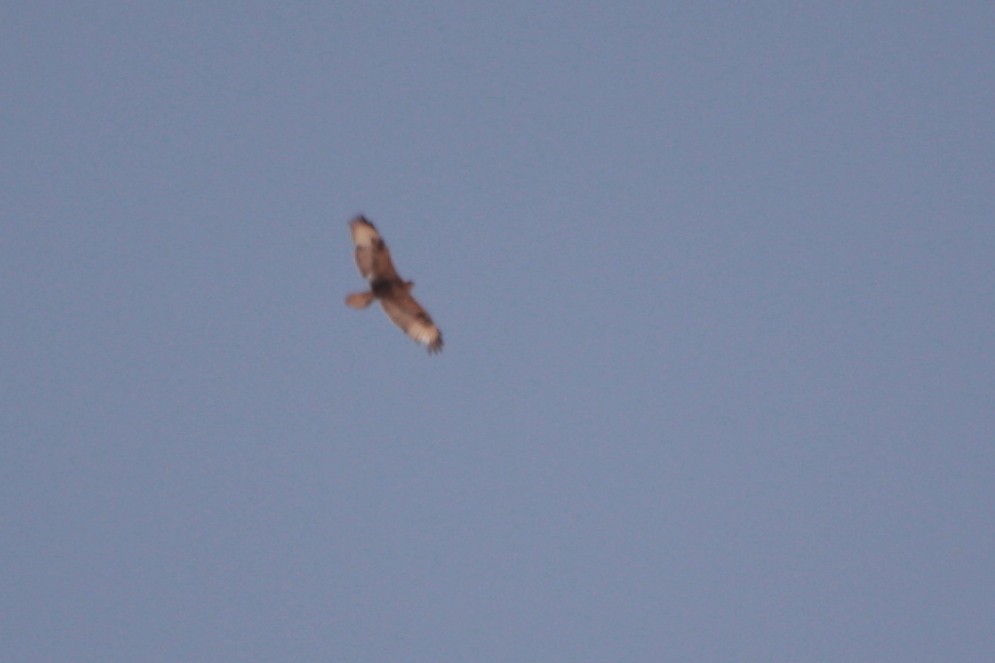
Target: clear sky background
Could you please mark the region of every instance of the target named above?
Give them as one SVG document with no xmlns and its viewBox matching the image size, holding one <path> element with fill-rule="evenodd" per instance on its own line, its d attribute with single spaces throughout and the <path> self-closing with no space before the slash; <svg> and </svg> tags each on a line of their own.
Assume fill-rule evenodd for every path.
<svg viewBox="0 0 995 663">
<path fill-rule="evenodd" d="M 678 2 L 9 3 L 0 13 L 0 304 L 0 654 L 8 661 L 990 661 L 995 643 L 995 10 L 990 2 L 682 3 Z M 445 333 L 446 351 L 431 358 L 375 310 L 347 310 L 343 296 L 361 288 L 346 222 L 359 211 L 378 224 L 402 272 Z"/>
</svg>

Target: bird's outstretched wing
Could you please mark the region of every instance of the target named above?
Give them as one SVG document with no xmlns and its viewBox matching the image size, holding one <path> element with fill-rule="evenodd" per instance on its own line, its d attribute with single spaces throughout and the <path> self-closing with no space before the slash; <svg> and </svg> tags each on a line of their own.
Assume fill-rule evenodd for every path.
<svg viewBox="0 0 995 663">
<path fill-rule="evenodd" d="M 350 221 L 350 228 L 355 247 L 355 260 L 361 275 L 369 282 L 400 280 L 392 262 L 389 250 L 376 229 L 366 218 L 361 215 Z"/>
<path fill-rule="evenodd" d="M 406 288 L 395 289 L 389 294 L 380 298 L 381 305 L 388 317 L 410 337 L 417 342 L 426 345 L 429 353 L 433 354 L 441 351 L 443 344 L 442 333 L 436 326 L 427 312 L 413 297 Z"/>
</svg>

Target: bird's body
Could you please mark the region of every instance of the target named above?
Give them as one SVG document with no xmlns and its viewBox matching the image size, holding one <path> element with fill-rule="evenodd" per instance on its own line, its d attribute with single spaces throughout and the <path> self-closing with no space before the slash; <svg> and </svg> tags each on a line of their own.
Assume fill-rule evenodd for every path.
<svg viewBox="0 0 995 663">
<path fill-rule="evenodd" d="M 355 245 L 355 260 L 360 273 L 370 283 L 370 290 L 347 295 L 346 302 L 350 307 L 359 309 L 368 307 L 374 300 L 378 300 L 388 317 L 410 337 L 416 341 L 427 346 L 429 353 L 440 352 L 443 345 L 442 334 L 423 307 L 409 294 L 414 285 L 414 281 L 405 281 L 398 274 L 392 262 L 389 250 L 372 223 L 360 215 L 350 222 L 352 238 Z"/>
</svg>

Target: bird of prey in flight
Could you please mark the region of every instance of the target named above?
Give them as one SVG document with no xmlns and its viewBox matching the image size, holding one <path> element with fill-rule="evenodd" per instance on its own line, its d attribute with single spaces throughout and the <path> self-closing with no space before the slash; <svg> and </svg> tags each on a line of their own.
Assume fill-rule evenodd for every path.
<svg viewBox="0 0 995 663">
<path fill-rule="evenodd" d="M 397 272 L 392 262 L 390 252 L 374 225 L 360 214 L 350 222 L 351 235 L 355 246 L 355 260 L 360 273 L 369 283 L 369 290 L 348 295 L 345 304 L 356 309 L 367 308 L 375 299 L 379 301 L 387 316 L 411 338 L 426 346 L 430 354 L 441 352 L 443 344 L 442 335 L 427 312 L 412 296 L 413 281 L 404 281 Z"/>
</svg>

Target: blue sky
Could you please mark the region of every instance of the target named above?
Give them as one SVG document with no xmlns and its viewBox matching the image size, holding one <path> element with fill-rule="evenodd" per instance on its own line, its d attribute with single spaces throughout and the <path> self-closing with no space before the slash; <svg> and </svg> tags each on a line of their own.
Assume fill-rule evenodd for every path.
<svg viewBox="0 0 995 663">
<path fill-rule="evenodd" d="M 40 3 L 4 8 L 1 23 L 0 363 L 0 633 L 5 659 L 21 661 L 734 661 L 986 661 L 995 647 L 995 277 L 995 38 L 995 12 L 988 3 L 836 3 L 821 8 L 767 3 L 248 3 Z M 341 301 L 363 285 L 352 261 L 347 221 L 360 211 L 375 221 L 447 339 L 443 355 L 430 358 L 375 310 L 352 312 Z"/>
</svg>

